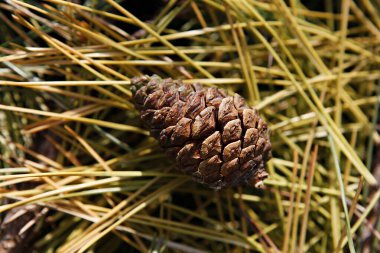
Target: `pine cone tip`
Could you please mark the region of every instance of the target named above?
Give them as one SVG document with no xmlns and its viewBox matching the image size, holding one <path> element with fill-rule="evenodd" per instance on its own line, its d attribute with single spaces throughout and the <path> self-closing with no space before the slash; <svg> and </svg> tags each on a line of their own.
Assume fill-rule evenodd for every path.
<svg viewBox="0 0 380 253">
<path fill-rule="evenodd" d="M 264 184 L 264 180 L 268 178 L 269 174 L 263 169 L 261 169 L 250 178 L 249 183 L 249 184 L 255 188 L 262 188 Z"/>
</svg>

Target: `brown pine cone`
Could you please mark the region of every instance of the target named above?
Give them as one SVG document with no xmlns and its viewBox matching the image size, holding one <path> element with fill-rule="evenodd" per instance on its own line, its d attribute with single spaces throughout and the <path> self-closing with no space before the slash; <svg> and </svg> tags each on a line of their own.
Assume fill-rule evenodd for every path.
<svg viewBox="0 0 380 253">
<path fill-rule="evenodd" d="M 235 186 L 248 183 L 257 187 L 261 186 L 263 181 L 268 175 L 265 170 L 265 163 L 271 158 L 271 145 L 267 125 L 260 117 L 257 111 L 248 107 L 244 99 L 239 95 L 229 96 L 221 89 L 203 87 L 199 84 L 183 84 L 180 80 L 162 79 L 157 75 L 134 78 L 132 82 L 132 88 L 135 106 L 141 113 L 141 118 L 153 137 L 157 139 L 160 145 L 171 158 L 175 159 L 177 168 L 186 173 L 193 176 L 194 180 L 210 187 L 219 189 L 230 186 Z"/>
</svg>

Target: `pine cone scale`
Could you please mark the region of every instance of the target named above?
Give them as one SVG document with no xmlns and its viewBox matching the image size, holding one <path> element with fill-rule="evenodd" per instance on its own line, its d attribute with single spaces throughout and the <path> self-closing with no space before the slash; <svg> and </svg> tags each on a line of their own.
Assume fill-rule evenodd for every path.
<svg viewBox="0 0 380 253">
<path fill-rule="evenodd" d="M 241 153 L 241 141 L 239 140 L 234 142 L 233 142 L 229 144 L 226 146 L 225 147 L 222 154 L 223 154 L 223 161 L 229 161 L 233 159 L 238 158 L 240 153 Z"/>
<path fill-rule="evenodd" d="M 240 139 L 242 132 L 241 123 L 240 119 L 236 119 L 230 121 L 225 125 L 223 130 L 222 139 L 224 144 L 228 144 L 229 143 Z"/>
<path fill-rule="evenodd" d="M 199 115 L 197 116 L 196 117 L 192 126 L 192 138 L 195 139 L 202 139 L 215 131 L 215 107 L 211 106 L 210 106 L 201 111 Z"/>
<path fill-rule="evenodd" d="M 222 151 L 221 137 L 220 132 L 217 131 L 208 137 L 202 142 L 201 147 L 201 155 L 203 159 L 205 159 L 214 155 L 219 155 Z"/>
</svg>

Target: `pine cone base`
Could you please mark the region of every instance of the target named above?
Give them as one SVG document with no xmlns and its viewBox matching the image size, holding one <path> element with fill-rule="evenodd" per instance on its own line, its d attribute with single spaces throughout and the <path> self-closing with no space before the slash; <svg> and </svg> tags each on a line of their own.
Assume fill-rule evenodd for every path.
<svg viewBox="0 0 380 253">
<path fill-rule="evenodd" d="M 175 162 L 178 169 L 192 176 L 195 181 L 217 189 L 246 184 L 250 184 L 258 187 L 267 176 L 265 169 L 265 163 L 271 158 L 271 146 L 267 124 L 261 118 L 256 110 L 248 107 L 244 99 L 240 95 L 228 96 L 222 89 L 203 87 L 199 84 L 185 84 L 178 80 L 169 79 L 162 79 L 156 75 L 135 78 L 131 81 L 135 107 L 140 111 L 142 121 L 153 137 L 157 139 L 160 145 Z"/>
</svg>

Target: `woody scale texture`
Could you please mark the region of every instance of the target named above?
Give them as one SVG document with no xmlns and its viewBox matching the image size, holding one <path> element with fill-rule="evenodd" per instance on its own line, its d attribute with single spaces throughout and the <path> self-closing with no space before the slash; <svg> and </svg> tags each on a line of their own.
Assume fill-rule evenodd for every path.
<svg viewBox="0 0 380 253">
<path fill-rule="evenodd" d="M 179 80 L 163 79 L 156 75 L 133 78 L 132 83 L 132 89 L 135 107 L 140 111 L 142 121 L 153 137 L 157 139 L 159 144 L 170 158 L 174 160 L 177 168 L 187 174 L 191 175 L 195 181 L 216 189 L 247 184 L 257 187 L 261 186 L 263 181 L 268 175 L 265 169 L 265 163 L 271 158 L 271 146 L 267 124 L 259 115 L 257 110 L 250 108 L 240 95 L 228 96 L 223 90 L 212 87 L 204 87 L 199 84 L 184 84 Z"/>
</svg>

